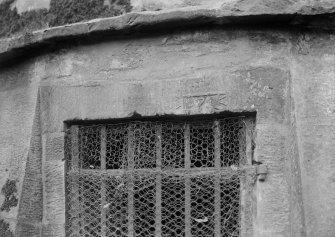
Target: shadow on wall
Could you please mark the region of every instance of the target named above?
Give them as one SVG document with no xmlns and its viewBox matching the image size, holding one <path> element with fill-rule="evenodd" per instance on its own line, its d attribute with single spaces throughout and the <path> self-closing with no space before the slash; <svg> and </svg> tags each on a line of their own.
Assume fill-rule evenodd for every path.
<svg viewBox="0 0 335 237">
<path fill-rule="evenodd" d="M 18 202 L 18 200 L 15 195 L 16 195 L 17 191 L 16 185 L 16 181 L 14 180 L 7 180 L 6 184 L 5 184 L 1 190 L 1 194 L 4 195 L 5 199 L 3 203 L 0 208 L 0 211 L 9 211 L 11 207 L 13 207 L 17 206 Z"/>
<path fill-rule="evenodd" d="M 28 33 L 40 29 L 74 23 L 76 22 L 85 21 L 98 18 L 110 17 L 120 15 L 131 11 L 132 8 L 129 0 L 55 0 L 51 0 L 49 10 L 45 9 L 40 9 L 28 11 L 19 14 L 16 8 L 11 8 L 15 1 L 16 0 L 4 0 L 0 5 L 0 37 L 7 37 L 22 33 Z"/>
<path fill-rule="evenodd" d="M 0 237 L 14 237 L 13 233 L 10 230 L 9 224 L 4 222 L 4 221 L 0 219 Z"/>
<path fill-rule="evenodd" d="M 10 208 L 13 207 L 17 206 L 18 202 L 18 199 L 16 198 L 17 190 L 16 185 L 16 181 L 14 180 L 7 180 L 6 184 L 5 184 L 1 190 L 1 194 L 4 195 L 5 199 L 0 208 L 0 211 L 10 211 Z M 13 233 L 11 232 L 10 227 L 8 223 L 5 223 L 5 221 L 0 219 L 0 237 L 14 237 Z"/>
</svg>

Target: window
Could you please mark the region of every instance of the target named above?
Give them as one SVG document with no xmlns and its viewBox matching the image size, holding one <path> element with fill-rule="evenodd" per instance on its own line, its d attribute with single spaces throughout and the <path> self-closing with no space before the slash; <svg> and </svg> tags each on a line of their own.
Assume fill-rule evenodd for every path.
<svg viewBox="0 0 335 237">
<path fill-rule="evenodd" d="M 156 121 L 128 122 L 116 124 L 84 125 L 72 125 L 69 130 L 66 155 L 67 164 L 66 177 L 67 204 L 66 217 L 67 224 L 66 228 L 67 236 L 92 236 L 96 237 L 123 236 L 200 236 L 230 237 L 245 236 L 243 230 L 247 218 L 245 208 L 246 203 L 245 192 L 247 183 L 244 174 L 251 160 L 247 152 L 251 150 L 251 137 L 248 131 L 252 130 L 252 120 L 242 117 L 232 118 L 201 120 L 188 120 L 176 122 Z"/>
</svg>

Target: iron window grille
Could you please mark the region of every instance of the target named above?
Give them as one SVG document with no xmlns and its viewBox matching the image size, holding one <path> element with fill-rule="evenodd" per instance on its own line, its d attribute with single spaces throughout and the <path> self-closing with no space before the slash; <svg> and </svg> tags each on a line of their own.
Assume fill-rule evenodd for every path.
<svg viewBox="0 0 335 237">
<path fill-rule="evenodd" d="M 247 173 L 251 166 L 253 120 L 242 117 L 195 121 L 169 122 L 156 121 L 134 122 L 85 126 L 71 125 L 66 137 L 66 235 L 70 237 L 79 236 L 109 237 L 116 236 L 132 237 L 137 236 L 200 236 L 231 237 L 246 236 L 250 228 L 250 199 L 247 194 L 250 187 Z"/>
</svg>

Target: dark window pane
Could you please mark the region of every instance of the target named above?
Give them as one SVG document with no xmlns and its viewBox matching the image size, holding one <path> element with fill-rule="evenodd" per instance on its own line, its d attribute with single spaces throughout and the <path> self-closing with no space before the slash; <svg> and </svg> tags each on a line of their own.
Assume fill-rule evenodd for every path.
<svg viewBox="0 0 335 237">
<path fill-rule="evenodd" d="M 86 169 L 100 169 L 101 167 L 100 153 L 101 151 L 101 144 L 100 131 L 101 127 L 99 126 L 94 126 L 90 127 L 81 127 L 80 130 L 80 156 L 81 168 Z"/>
<path fill-rule="evenodd" d="M 179 176 L 173 177 L 175 176 L 167 176 L 162 179 L 162 237 L 168 237 L 172 236 L 181 237 L 185 236 L 185 180 Z"/>
<path fill-rule="evenodd" d="M 107 218 L 107 236 L 113 236 L 128 237 L 128 194 L 127 190 L 128 184 L 126 183 L 127 179 L 123 176 L 119 177 L 114 177 L 113 176 L 105 178 L 106 196 L 106 204 L 102 207 L 105 209 Z"/>
<path fill-rule="evenodd" d="M 155 221 L 156 199 L 155 176 L 148 176 L 142 175 L 144 176 L 135 176 L 134 187 L 134 227 L 135 235 L 138 236 L 145 237 L 154 236 L 155 232 Z"/>
<path fill-rule="evenodd" d="M 236 237 L 240 236 L 239 234 L 240 224 L 239 226 L 240 208 L 240 178 L 236 175 L 229 179 L 222 179 L 220 184 L 221 192 L 221 236 L 226 237 Z"/>
<path fill-rule="evenodd" d="M 128 130 L 126 125 L 109 125 L 111 126 L 107 126 L 106 139 L 107 139 L 106 156 L 106 168 L 109 169 L 123 169 L 127 168 L 128 143 Z"/>
<path fill-rule="evenodd" d="M 215 209 L 214 204 L 215 198 L 214 179 L 211 177 L 203 176 L 199 176 L 199 177 L 191 179 L 191 230 L 192 236 L 198 237 L 209 236 L 214 236 L 214 215 Z"/>
<path fill-rule="evenodd" d="M 135 169 L 148 168 L 156 168 L 156 133 L 154 124 L 147 122 L 143 123 L 135 123 L 131 125 L 131 129 L 133 133 L 132 140 L 133 147 L 133 151 L 134 163 Z"/>
<path fill-rule="evenodd" d="M 185 158 L 185 152 L 184 131 L 183 126 L 184 125 L 180 124 L 167 123 L 162 126 L 162 168 L 165 169 L 180 168 L 184 168 Z"/>
<path fill-rule="evenodd" d="M 224 167 L 230 166 L 232 165 L 239 166 L 240 162 L 241 149 L 243 144 L 241 140 L 242 136 L 241 131 L 242 133 L 242 121 L 239 119 L 228 119 L 224 120 L 220 123 L 221 127 L 221 166 Z"/>
<path fill-rule="evenodd" d="M 186 210 L 190 211 L 191 236 L 214 236 L 216 231 L 223 237 L 238 237 L 240 233 L 240 194 L 241 184 L 240 177 L 236 169 L 232 169 L 230 173 L 212 174 L 215 162 L 215 154 L 214 119 L 210 121 L 205 120 L 190 122 L 132 122 L 120 124 L 85 126 L 80 126 L 79 133 L 79 170 L 68 169 L 66 184 L 67 196 L 67 236 L 129 236 L 129 213 L 133 213 L 133 226 L 134 236 L 155 236 L 157 225 L 157 204 L 161 202 L 161 236 L 165 237 L 172 236 L 185 236 L 185 226 Z M 244 162 L 245 156 L 246 128 L 242 118 L 228 118 L 219 120 L 220 128 L 220 153 L 221 167 L 238 166 Z M 185 170 L 185 123 L 190 126 L 190 169 Z M 101 166 L 101 152 L 102 142 L 106 143 L 106 171 L 99 170 Z M 101 127 L 106 126 L 106 141 L 101 141 Z M 156 168 L 157 154 L 161 154 L 161 170 Z M 71 141 L 66 141 L 66 153 L 71 153 Z M 72 154 L 65 154 L 67 165 L 71 164 Z M 220 220 L 215 227 L 215 214 L 220 212 Z M 190 197 L 185 196 L 186 190 L 190 191 Z M 128 200 L 133 200 L 133 206 L 129 206 Z M 156 188 L 162 188 L 159 194 Z M 157 197 L 161 199 L 158 203 Z"/>
<path fill-rule="evenodd" d="M 212 122 L 200 124 L 191 124 L 190 129 L 190 146 L 191 164 L 191 168 L 214 167 L 214 133 L 213 129 Z"/>
<path fill-rule="evenodd" d="M 80 206 L 79 218 L 80 220 L 80 232 L 81 236 L 87 236 L 100 237 L 101 235 L 101 179 L 98 177 L 93 177 L 90 175 L 81 175 L 79 182 L 79 186 L 80 200 L 79 198 Z"/>
</svg>

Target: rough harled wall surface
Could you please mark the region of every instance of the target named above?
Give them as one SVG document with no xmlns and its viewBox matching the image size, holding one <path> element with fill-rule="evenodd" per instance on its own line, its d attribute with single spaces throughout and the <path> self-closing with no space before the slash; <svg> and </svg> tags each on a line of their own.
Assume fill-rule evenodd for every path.
<svg viewBox="0 0 335 237">
<path fill-rule="evenodd" d="M 0 187 L 3 188 L 8 180 L 15 181 L 17 192 L 12 194 L 18 199 L 18 204 L 20 203 L 22 190 L 22 185 L 25 174 L 27 158 L 29 153 L 32 134 L 32 127 L 37 99 L 37 90 L 39 81 L 38 76 L 38 66 L 31 61 L 16 64 L 15 66 L 2 69 L 0 73 L 0 132 L 1 136 L 0 141 Z M 18 205 L 12 206 L 8 209 L 0 211 L 0 220 L 9 225 L 12 234 L 17 224 Z M 3 204 L 5 196 L 0 194 L 0 203 Z"/>
<path fill-rule="evenodd" d="M 30 236 L 40 236 L 41 230 L 41 226 L 43 214 L 43 197 L 42 162 L 42 144 L 40 112 L 40 102 L 38 96 L 35 113 L 35 117 L 33 121 L 30 145 L 26 165 L 25 173 L 23 181 L 19 207 L 18 213 L 17 224 L 15 234 L 16 237 L 23 236 L 21 237 Z"/>
<path fill-rule="evenodd" d="M 292 95 L 293 90 L 292 85 L 292 79 L 291 77 L 290 88 L 290 93 L 291 97 L 290 100 L 291 108 L 290 106 L 291 116 L 290 120 L 291 126 L 291 131 L 290 129 L 289 139 L 287 139 L 288 146 L 287 152 L 287 156 L 289 160 L 288 166 L 290 171 L 289 174 L 291 182 L 290 187 L 290 199 L 291 209 L 290 213 L 291 233 L 292 236 L 306 236 L 306 230 L 305 211 L 303 203 L 302 182 L 301 178 L 300 155 L 298 140 L 298 133 L 297 129 L 295 109 L 294 98 Z"/>
<path fill-rule="evenodd" d="M 334 35 L 262 30 L 228 30 L 213 29 L 185 32 L 176 32 L 164 35 L 139 36 L 135 39 L 114 39 L 68 48 L 31 59 L 0 71 L 1 92 L 0 109 L 0 170 L 0 187 L 4 186 L 7 180 L 17 180 L 19 207 L 13 207 L 8 211 L 0 211 L 0 219 L 9 224 L 13 233 L 20 234 L 23 213 L 29 213 L 29 207 L 43 208 L 42 226 L 39 225 L 40 214 L 30 220 L 24 219 L 25 224 L 33 224 L 36 229 L 40 228 L 41 236 L 64 236 L 65 211 L 64 188 L 64 140 L 63 121 L 78 119 L 104 119 L 129 117 L 135 112 L 145 116 L 172 114 L 206 114 L 223 111 L 241 112 L 246 111 L 257 111 L 255 158 L 269 166 L 269 174 L 265 183 L 256 183 L 255 190 L 256 199 L 254 222 L 254 237 L 268 237 L 309 236 L 331 237 L 335 235 L 334 220 L 334 158 L 335 152 L 333 146 L 335 138 L 331 132 L 334 118 L 334 62 L 335 58 Z M 41 180 L 43 189 L 43 203 L 37 203 L 23 195 L 29 186 L 35 187 L 33 191 L 40 195 Z M 35 110 L 40 112 L 40 131 L 36 125 L 37 117 Z M 36 178 L 41 174 L 41 179 L 28 179 L 33 170 Z M 35 166 L 33 162 L 41 165 L 41 171 Z M 0 194 L 0 206 L 5 198 Z M 37 87 L 40 92 L 39 107 Z M 42 155 L 38 144 L 42 144 Z M 30 201 L 31 205 L 25 206 Z"/>
<path fill-rule="evenodd" d="M 35 68 L 39 68 L 40 84 L 40 99 L 42 146 L 43 216 L 43 224 L 41 232 L 43 236 L 64 236 L 65 208 L 64 194 L 63 125 L 64 120 L 121 118 L 131 116 L 135 111 L 144 116 L 171 114 L 183 115 L 192 114 L 207 114 L 223 111 L 241 112 L 246 111 L 257 111 L 256 142 L 255 158 L 267 164 L 270 172 L 266 182 L 255 184 L 255 194 L 258 200 L 255 204 L 254 236 L 292 236 L 292 227 L 290 223 L 292 206 L 290 202 L 291 190 L 290 161 L 287 155 L 291 125 L 290 103 L 290 63 L 287 59 L 291 49 L 288 33 L 279 32 L 214 30 L 182 32 L 148 38 L 144 36 L 136 39 L 113 40 L 64 50 L 37 58 L 34 67 L 20 70 L 28 75 Z M 20 223 L 21 214 L 30 209 L 21 204 L 28 195 L 23 195 L 19 201 L 21 207 L 17 217 Z M 32 185 L 23 181 L 23 190 L 19 193 L 24 193 L 26 186 L 34 186 L 39 180 L 32 180 Z M 21 176 L 21 180 L 27 180 L 30 161 L 26 166 L 26 174 Z M 38 229 L 37 215 L 31 222 Z M 15 130 L 16 123 L 6 128 Z M 18 225 L 15 230 L 18 234 L 22 228 Z M 34 110 L 36 104 L 32 104 L 27 108 Z M 33 206 L 39 208 L 38 204 L 31 201 Z M 4 98 L 5 103 L 12 104 L 8 99 Z M 297 212 L 296 216 L 301 219 L 301 213 Z M 34 94 L 36 102 L 36 90 L 29 94 Z M 27 142 L 24 149 L 30 149 Z M 36 162 L 40 156 L 33 156 Z M 26 132 L 31 137 L 31 131 Z M 6 212 L 1 215 L 7 217 Z"/>
<path fill-rule="evenodd" d="M 79 22 L 83 22 L 98 18 L 103 18 L 122 15 L 129 12 L 140 12 L 151 11 L 155 12 L 177 10 L 216 10 L 219 12 L 225 12 L 226 16 L 257 15 L 283 15 L 288 14 L 307 15 L 305 14 L 314 15 L 325 13 L 333 13 L 335 10 L 335 2 L 331 0 L 284 0 L 280 1 L 276 0 L 0 0 L 0 38 L 29 34 L 37 30 Z M 326 22 L 323 26 L 327 27 Z M 296 23 L 299 23 L 300 19 Z"/>
<path fill-rule="evenodd" d="M 78 47 L 40 58 L 45 62 L 45 73 L 41 82 L 41 109 L 42 131 L 46 146 L 63 139 L 63 121 L 77 119 L 101 119 L 129 117 L 135 112 L 144 116 L 151 116 L 169 114 L 183 115 L 192 114 L 209 114 L 222 111 L 242 112 L 247 111 L 257 111 L 257 131 L 255 156 L 257 160 L 268 164 L 270 173 L 266 182 L 256 184 L 257 205 L 255 207 L 254 236 L 291 236 L 290 213 L 290 178 L 288 166 L 289 161 L 286 154 L 290 125 L 289 80 L 290 76 L 288 64 L 285 55 L 289 55 L 288 37 L 278 32 L 265 33 L 259 32 L 213 30 L 209 31 L 183 32 L 149 38 L 145 37 L 136 39 L 120 40 Z M 62 149 L 57 153 L 44 156 L 45 186 L 43 233 L 47 236 L 63 236 L 64 227 L 64 197 L 62 191 L 64 184 L 63 176 L 64 168 Z"/>
<path fill-rule="evenodd" d="M 292 82 L 293 94 L 295 102 L 295 113 L 298 135 L 299 146 L 301 161 L 302 180 L 304 195 L 304 205 L 306 216 L 306 224 L 308 236 L 325 236 L 330 237 L 335 235 L 335 163 L 335 126 L 335 85 L 334 81 L 335 69 L 335 49 L 334 45 L 335 39 L 333 34 L 303 34 L 297 39 L 294 51 L 295 57 L 292 63 Z"/>
</svg>

